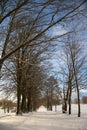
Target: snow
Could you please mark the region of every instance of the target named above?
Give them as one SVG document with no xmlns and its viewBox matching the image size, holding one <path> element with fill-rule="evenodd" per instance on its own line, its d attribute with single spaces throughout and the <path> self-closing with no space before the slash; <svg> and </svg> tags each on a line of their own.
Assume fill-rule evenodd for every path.
<svg viewBox="0 0 87 130">
<path fill-rule="evenodd" d="M 73 112 L 72 115 L 68 115 L 68 113 L 66 114 L 62 114 L 61 108 L 61 104 L 60 106 L 57 106 L 56 111 L 55 113 L 55 105 L 52 112 L 50 111 L 47 112 L 46 108 L 43 106 L 40 107 L 37 111 L 38 112 L 34 112 L 22 115 L 23 116 L 17 116 L 14 114 L 15 115 L 10 114 L 10 116 L 2 117 L 0 119 L 0 130 L 87 130 L 87 105 L 81 105 L 81 117 L 77 117 L 77 105 L 72 105 Z"/>
<path fill-rule="evenodd" d="M 2 109 L 0 109 L 0 114 L 3 114 L 4 112 L 4 110 Z"/>
<path fill-rule="evenodd" d="M 42 105 L 42 107 L 41 105 L 37 111 L 38 112 L 47 112 L 47 111 L 46 107 Z"/>
</svg>

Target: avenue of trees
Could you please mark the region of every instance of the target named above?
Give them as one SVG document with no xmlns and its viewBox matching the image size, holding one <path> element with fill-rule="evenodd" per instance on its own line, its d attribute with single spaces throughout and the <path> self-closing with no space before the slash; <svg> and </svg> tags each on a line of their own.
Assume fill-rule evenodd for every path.
<svg viewBox="0 0 87 130">
<path fill-rule="evenodd" d="M 69 105 L 69 114 L 71 114 L 71 99 L 73 91 L 77 92 L 78 112 L 78 117 L 80 117 L 81 110 L 80 109 L 80 89 L 86 89 L 87 81 L 87 75 L 86 52 L 84 48 L 81 44 L 80 36 L 78 37 L 79 32 L 84 28 L 80 27 L 77 27 L 75 23 L 79 24 L 77 19 L 78 17 L 80 22 L 81 17 L 86 20 L 86 8 L 87 4 L 86 0 L 79 0 L 74 2 L 73 0 L 46 0 L 42 1 L 38 0 L 0 0 L 0 90 L 5 96 L 10 97 L 16 97 L 17 101 L 17 114 L 20 114 L 22 112 L 29 112 L 37 109 L 40 105 L 44 104 L 48 110 L 52 110 L 52 105 L 57 105 L 63 102 L 63 112 L 67 112 L 67 102 Z M 57 70 L 55 75 L 52 75 L 52 71 L 53 67 L 52 66 L 53 62 L 52 61 L 52 57 L 56 54 L 57 50 L 63 53 L 63 56 L 59 57 L 59 55 L 56 60 L 61 61 L 55 69 Z M 63 27 L 60 29 L 66 30 L 62 33 L 53 32 L 53 29 L 58 26 Z M 60 87 L 60 83 L 64 84 L 64 88 Z M 78 30 L 74 30 L 76 26 Z M 57 75 L 61 75 L 58 79 Z M 67 31 L 65 28 L 69 28 Z M 58 29 L 55 31 L 59 31 Z M 63 63 L 63 65 L 60 64 Z"/>
</svg>

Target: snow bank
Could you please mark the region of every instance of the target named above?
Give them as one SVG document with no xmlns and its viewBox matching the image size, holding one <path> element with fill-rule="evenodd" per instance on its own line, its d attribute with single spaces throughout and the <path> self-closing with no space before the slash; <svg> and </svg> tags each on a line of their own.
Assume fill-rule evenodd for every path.
<svg viewBox="0 0 87 130">
<path fill-rule="evenodd" d="M 72 114 L 77 114 L 78 112 L 78 104 L 72 104 L 71 107 Z M 81 104 L 81 114 L 85 115 L 86 113 L 87 115 L 87 104 Z M 57 105 L 59 106 L 53 106 L 53 108 L 52 108 L 54 112 L 62 113 L 62 105 Z M 67 107 L 67 113 L 68 111 L 68 105 Z"/>
<path fill-rule="evenodd" d="M 39 107 L 39 109 L 37 109 L 37 112 L 47 112 L 47 108 L 46 107 L 42 105 L 42 106 Z"/>
<path fill-rule="evenodd" d="M 4 112 L 4 110 L 0 108 L 0 114 L 3 114 Z"/>
</svg>

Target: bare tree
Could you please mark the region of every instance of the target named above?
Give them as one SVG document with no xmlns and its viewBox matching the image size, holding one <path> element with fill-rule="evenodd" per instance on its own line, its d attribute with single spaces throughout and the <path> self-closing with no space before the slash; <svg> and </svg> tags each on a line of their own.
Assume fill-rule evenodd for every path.
<svg viewBox="0 0 87 130">
<path fill-rule="evenodd" d="M 1 14 L 1 23 L 7 18 L 13 16 L 11 15 L 15 14 L 17 18 L 18 16 L 20 17 L 23 12 L 23 10 L 25 14 L 28 10 L 29 14 L 30 14 L 32 10 L 33 16 L 32 14 L 33 18 L 33 19 L 31 23 L 28 23 L 31 25 L 29 31 L 30 32 L 26 35 L 28 35 L 28 39 L 24 41 L 21 45 L 19 45 L 14 48 L 12 48 L 12 50 L 6 54 L 2 57 L 1 56 L 0 62 L 0 66 L 2 66 L 2 65 L 5 60 L 19 49 L 22 47 L 26 46 L 25 45 L 33 46 L 36 44 L 31 44 L 31 43 L 39 38 L 40 40 L 42 36 L 42 35 L 55 25 L 59 23 L 76 10 L 87 1 L 84 1 L 77 6 L 76 6 L 73 10 L 71 5 L 70 4 L 71 10 L 70 9 L 68 5 L 67 4 L 65 9 L 62 5 L 63 1 L 61 2 L 61 1 L 57 3 L 57 1 L 56 0 L 54 1 L 49 1 L 49 0 L 46 2 L 39 3 L 39 7 L 37 11 L 36 10 L 36 14 L 33 13 L 35 13 L 34 8 L 37 8 L 38 4 L 38 2 L 34 3 L 34 6 L 33 3 L 35 1 L 31 2 L 27 0 L 23 1 L 19 2 L 21 1 L 17 2 L 19 3 L 13 3 L 15 4 L 15 8 L 9 11 L 7 10 L 5 10 L 6 14 L 5 15 Z M 55 17 L 57 17 L 58 12 L 62 12 L 63 9 L 66 11 L 67 9 L 67 13 L 65 13 L 60 19 L 59 17 L 56 21 Z M 14 6 L 11 6 L 11 4 L 9 4 L 9 1 L 4 1 L 5 3 L 4 5 L 2 0 L 1 3 L 3 6 L 7 6 L 9 5 L 12 7 L 8 8 L 10 9 Z M 37 26 L 38 30 L 33 34 L 31 38 L 30 37 L 31 32 L 35 30 L 34 28 L 36 28 Z M 56 8 L 55 9 L 56 2 L 59 7 L 61 6 L 60 5 L 61 3 L 62 8 L 62 9 L 60 8 L 59 9 L 61 10 L 56 9 L 58 8 L 58 7 Z M 51 8 L 56 10 L 54 10 L 49 11 L 51 10 L 49 9 L 53 4 L 53 8 Z M 6 7 L 1 7 L 2 11 L 3 14 L 3 9 Z M 47 24 L 48 19 L 49 17 L 49 21 Z M 29 3 L 29 7 L 28 9 L 28 5 Z M 42 27 L 43 25 L 43 29 L 41 29 Z M 39 23 L 39 27 L 38 25 Z M 40 24 L 41 23 L 43 24 Z M 3 45 L 4 47 L 4 44 Z"/>
<path fill-rule="evenodd" d="M 81 88 L 81 84 L 82 80 L 85 81 L 84 72 L 81 71 L 85 71 L 84 67 L 86 60 L 85 62 L 85 57 L 83 51 L 81 50 L 83 50 L 82 46 L 78 43 L 78 40 L 75 40 L 75 37 L 73 38 L 68 39 L 68 43 L 66 44 L 66 48 L 65 48 L 67 53 L 66 53 L 69 58 L 68 59 L 68 73 L 69 71 L 68 76 L 68 88 L 69 104 L 69 115 L 71 112 L 71 104 L 70 106 L 71 102 L 71 96 L 72 90 L 74 87 L 75 86 L 77 90 L 78 104 L 78 117 L 80 117 L 80 95 L 79 91 Z"/>
</svg>

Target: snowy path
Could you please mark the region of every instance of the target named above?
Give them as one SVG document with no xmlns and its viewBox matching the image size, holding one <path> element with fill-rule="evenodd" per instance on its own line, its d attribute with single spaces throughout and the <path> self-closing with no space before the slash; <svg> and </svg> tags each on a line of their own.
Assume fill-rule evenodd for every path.
<svg viewBox="0 0 87 130">
<path fill-rule="evenodd" d="M 72 115 L 70 116 L 66 114 L 57 113 L 53 112 L 37 112 L 35 113 L 34 111 L 34 113 L 21 116 L 15 116 L 15 115 L 4 117 L 0 119 L 0 130 L 87 130 L 87 116 L 85 116 L 85 115 L 79 118 L 78 119 L 77 115 Z"/>
</svg>

